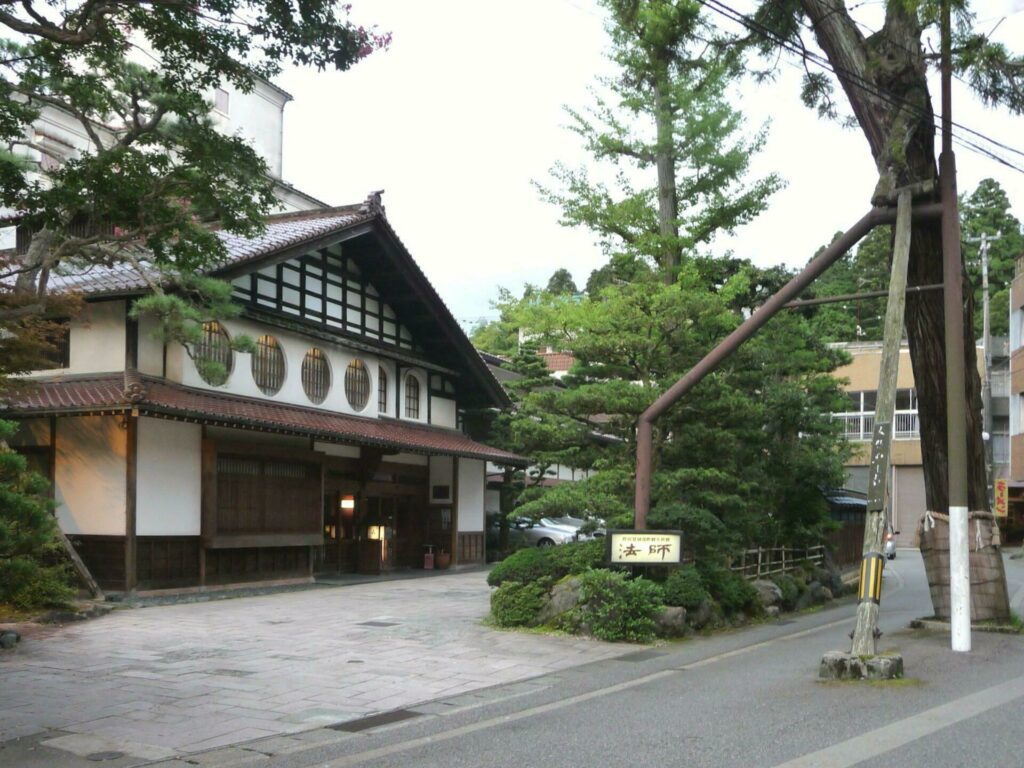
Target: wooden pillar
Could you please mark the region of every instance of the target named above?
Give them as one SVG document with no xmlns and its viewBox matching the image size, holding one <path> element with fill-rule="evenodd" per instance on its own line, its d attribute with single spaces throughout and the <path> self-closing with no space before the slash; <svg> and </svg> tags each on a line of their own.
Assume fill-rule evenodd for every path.
<svg viewBox="0 0 1024 768">
<path fill-rule="evenodd" d="M 133 592 L 137 583 L 137 540 L 136 536 L 137 506 L 137 464 L 138 442 L 138 414 L 134 411 L 126 416 L 126 493 L 125 504 L 126 532 L 124 553 L 125 557 L 125 592 Z"/>
<path fill-rule="evenodd" d="M 459 457 L 455 456 L 452 460 L 452 502 L 451 511 L 452 561 L 452 566 L 458 565 L 458 539 L 459 473 Z"/>
<path fill-rule="evenodd" d="M 200 585 L 205 585 L 207 578 L 206 555 L 206 542 L 216 534 L 217 524 L 217 462 L 216 445 L 214 441 L 206 438 L 204 426 L 204 437 L 201 443 L 201 526 L 199 552 L 199 563 Z"/>
</svg>

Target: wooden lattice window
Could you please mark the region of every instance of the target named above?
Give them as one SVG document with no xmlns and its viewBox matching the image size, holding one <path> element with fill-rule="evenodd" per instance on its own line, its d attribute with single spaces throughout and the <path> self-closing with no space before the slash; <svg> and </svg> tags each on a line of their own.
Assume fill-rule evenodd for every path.
<svg viewBox="0 0 1024 768">
<path fill-rule="evenodd" d="M 204 382 L 214 386 L 220 386 L 226 382 L 233 369 L 233 353 L 229 335 L 222 325 L 216 321 L 207 321 L 202 324 L 200 340 L 195 346 L 195 360 L 197 369 Z"/>
<path fill-rule="evenodd" d="M 420 416 L 420 385 L 418 379 L 412 375 L 406 377 L 405 388 L 405 415 L 407 418 L 418 419 Z"/>
<path fill-rule="evenodd" d="M 70 328 L 66 321 L 56 325 L 48 338 L 51 347 L 39 356 L 44 361 L 44 369 L 65 369 L 70 367 Z"/>
<path fill-rule="evenodd" d="M 285 375 L 285 362 L 283 353 L 279 343 L 273 336 L 263 335 L 256 340 L 256 350 L 252 356 L 252 374 L 255 382 L 261 391 L 266 395 L 275 395 L 280 389 L 283 384 Z"/>
<path fill-rule="evenodd" d="M 356 359 L 349 363 L 346 369 L 345 380 L 345 391 L 349 404 L 357 411 L 361 411 L 368 403 L 370 391 L 370 377 L 365 365 L 361 360 Z"/>
<path fill-rule="evenodd" d="M 387 404 L 388 402 L 388 379 L 386 371 L 383 367 L 379 367 L 378 376 L 378 412 L 382 414 L 386 414 L 388 410 Z"/>
<path fill-rule="evenodd" d="M 301 370 L 301 375 L 303 388 L 307 396 L 314 404 L 321 404 L 326 398 L 330 388 L 331 380 L 329 363 L 325 354 L 319 348 L 312 348 L 306 353 Z"/>
</svg>

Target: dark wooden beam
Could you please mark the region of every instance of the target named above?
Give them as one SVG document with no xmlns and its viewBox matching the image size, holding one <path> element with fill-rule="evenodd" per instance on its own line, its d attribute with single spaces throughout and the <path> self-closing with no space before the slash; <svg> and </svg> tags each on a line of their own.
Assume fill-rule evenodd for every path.
<svg viewBox="0 0 1024 768">
<path fill-rule="evenodd" d="M 126 529 L 125 550 L 125 592 L 130 592 L 135 589 L 137 581 L 137 490 L 138 424 L 138 415 L 131 413 L 126 416 L 126 483 L 125 506 Z"/>
<path fill-rule="evenodd" d="M 451 562 L 453 567 L 458 565 L 458 528 L 459 506 L 458 502 L 459 492 L 459 466 L 460 460 L 458 456 L 452 457 L 451 506 Z"/>
</svg>

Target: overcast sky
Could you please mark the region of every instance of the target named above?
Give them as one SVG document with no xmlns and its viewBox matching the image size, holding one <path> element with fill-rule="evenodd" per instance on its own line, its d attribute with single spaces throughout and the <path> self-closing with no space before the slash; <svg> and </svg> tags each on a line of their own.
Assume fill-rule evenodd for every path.
<svg viewBox="0 0 1024 768">
<path fill-rule="evenodd" d="M 540 199 L 530 180 L 546 180 L 549 167 L 558 159 L 575 166 L 584 160 L 575 136 L 566 131 L 563 105 L 585 107 L 595 75 L 609 71 L 602 15 L 591 0 L 520 0 L 516 4 L 485 0 L 355 0 L 354 17 L 393 33 L 393 44 L 344 74 L 290 70 L 276 81 L 296 98 L 285 110 L 284 179 L 333 205 L 362 201 L 370 190 L 382 189 L 390 222 L 457 318 L 466 325 L 496 315 L 489 305 L 502 285 L 518 293 L 525 282 L 543 284 L 556 268 L 568 268 L 580 286 L 604 260 L 591 233 L 560 227 L 558 210 Z M 715 244 L 718 251 L 730 250 L 761 265 L 802 265 L 823 242 L 864 215 L 876 180 L 867 146 L 860 133 L 820 120 L 798 100 L 799 70 L 784 58 L 777 83 L 744 89 L 737 97 L 753 129 L 770 119 L 769 143 L 754 163 L 754 175 L 775 171 L 788 183 L 758 220 Z M 981 107 L 961 88 L 954 88 L 954 120 L 1024 151 L 1024 120 Z M 1024 174 L 962 148 L 957 148 L 960 190 L 971 192 L 981 178 L 995 177 L 1008 192 L 1017 218 L 1024 218 Z M 1024 0 L 983 0 L 977 4 L 979 27 L 989 32 L 1005 15 L 994 36 L 1015 48 L 1024 37 Z M 1024 168 L 1024 155 L 999 150 L 1016 165 Z M 873 4 L 864 4 L 865 22 L 877 24 L 871 13 Z"/>
</svg>

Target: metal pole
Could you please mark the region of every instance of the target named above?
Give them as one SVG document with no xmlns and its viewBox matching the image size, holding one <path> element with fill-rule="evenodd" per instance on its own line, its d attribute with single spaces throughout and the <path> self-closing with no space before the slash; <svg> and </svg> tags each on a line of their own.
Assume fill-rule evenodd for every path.
<svg viewBox="0 0 1024 768">
<path fill-rule="evenodd" d="M 655 420 L 738 349 L 789 302 L 798 296 L 820 275 L 877 225 L 894 222 L 896 211 L 889 208 L 873 208 L 757 310 L 640 415 L 637 428 L 637 458 L 635 492 L 634 527 L 642 531 L 645 527 L 650 503 L 650 485 L 652 470 L 652 427 Z M 941 206 L 927 205 L 915 207 L 914 214 L 923 218 L 941 215 Z"/>
<path fill-rule="evenodd" d="M 951 642 L 952 651 L 967 652 L 971 650 L 969 545 L 968 540 L 968 475 L 967 470 L 963 295 L 959 221 L 957 205 L 955 156 L 952 149 L 950 0 L 942 0 L 942 152 L 940 156 L 940 187 L 943 207 L 942 230 L 943 259 L 947 409 L 947 451 L 948 475 Z"/>
</svg>

